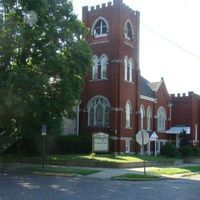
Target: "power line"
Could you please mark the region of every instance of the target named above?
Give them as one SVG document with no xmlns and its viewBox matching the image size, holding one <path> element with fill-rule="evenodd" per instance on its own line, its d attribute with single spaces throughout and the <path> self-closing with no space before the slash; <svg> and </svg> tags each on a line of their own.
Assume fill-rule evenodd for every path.
<svg viewBox="0 0 200 200">
<path fill-rule="evenodd" d="M 200 60 L 200 56 L 199 56 L 195 54 L 189 50 L 180 45 L 168 38 L 164 35 L 158 32 L 154 29 L 143 23 L 141 23 L 141 25 L 153 33 L 169 43 L 174 46 L 180 49 L 190 55 L 194 57 L 195 57 L 195 58 Z"/>
</svg>

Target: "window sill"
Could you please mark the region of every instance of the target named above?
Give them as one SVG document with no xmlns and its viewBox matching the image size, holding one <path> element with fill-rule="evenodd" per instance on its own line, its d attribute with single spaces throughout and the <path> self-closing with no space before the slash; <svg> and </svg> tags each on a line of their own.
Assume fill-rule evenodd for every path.
<svg viewBox="0 0 200 200">
<path fill-rule="evenodd" d="M 102 79 L 92 79 L 88 81 L 91 82 L 102 81 L 106 81 L 110 79 L 104 78 Z"/>
<path fill-rule="evenodd" d="M 125 127 L 125 129 L 127 129 L 131 130 L 133 128 L 131 127 Z"/>
<path fill-rule="evenodd" d="M 101 34 L 99 35 L 93 35 L 94 38 L 98 38 L 107 37 L 109 35 L 107 34 Z"/>
<path fill-rule="evenodd" d="M 124 82 L 131 83 L 129 84 L 134 84 L 134 82 L 130 81 L 124 79 Z"/>
<path fill-rule="evenodd" d="M 130 42 L 132 42 L 132 38 L 127 36 L 128 35 L 125 35 L 125 39 L 129 41 Z"/>
</svg>

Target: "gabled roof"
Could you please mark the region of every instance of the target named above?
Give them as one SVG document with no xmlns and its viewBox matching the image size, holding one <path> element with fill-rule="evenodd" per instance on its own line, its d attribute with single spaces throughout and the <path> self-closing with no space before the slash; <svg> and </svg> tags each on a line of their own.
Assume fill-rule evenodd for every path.
<svg viewBox="0 0 200 200">
<path fill-rule="evenodd" d="M 157 91 L 160 86 L 160 82 L 151 82 L 150 84 L 149 82 L 149 86 L 153 91 Z"/>
<path fill-rule="evenodd" d="M 145 78 L 141 76 L 140 79 L 140 95 L 147 96 L 145 97 L 155 98 L 154 92 L 149 85 L 151 83 L 145 79 Z"/>
</svg>

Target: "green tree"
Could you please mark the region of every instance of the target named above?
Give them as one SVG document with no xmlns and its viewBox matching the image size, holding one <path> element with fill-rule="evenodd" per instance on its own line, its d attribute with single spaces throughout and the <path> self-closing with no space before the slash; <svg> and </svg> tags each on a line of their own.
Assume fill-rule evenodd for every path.
<svg viewBox="0 0 200 200">
<path fill-rule="evenodd" d="M 87 30 L 74 14 L 71 2 L 67 0 L 2 0 L 0 8 L 0 129 L 11 136 L 35 135 L 40 134 L 41 124 L 47 124 L 48 129 L 48 133 L 60 133 L 63 116 L 71 118 L 74 114 L 72 109 L 76 102 L 80 99 L 83 83 L 83 78 L 87 73 L 91 64 L 91 51 L 88 43 L 84 40 Z"/>
</svg>

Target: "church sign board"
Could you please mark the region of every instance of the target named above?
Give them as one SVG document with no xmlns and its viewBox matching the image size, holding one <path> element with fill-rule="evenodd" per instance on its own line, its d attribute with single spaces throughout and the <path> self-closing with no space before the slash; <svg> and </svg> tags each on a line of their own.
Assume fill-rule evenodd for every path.
<svg viewBox="0 0 200 200">
<path fill-rule="evenodd" d="M 108 134 L 103 133 L 99 132 L 101 133 L 93 133 L 92 138 L 92 142 L 93 152 L 108 152 L 109 150 L 109 138 Z"/>
</svg>

